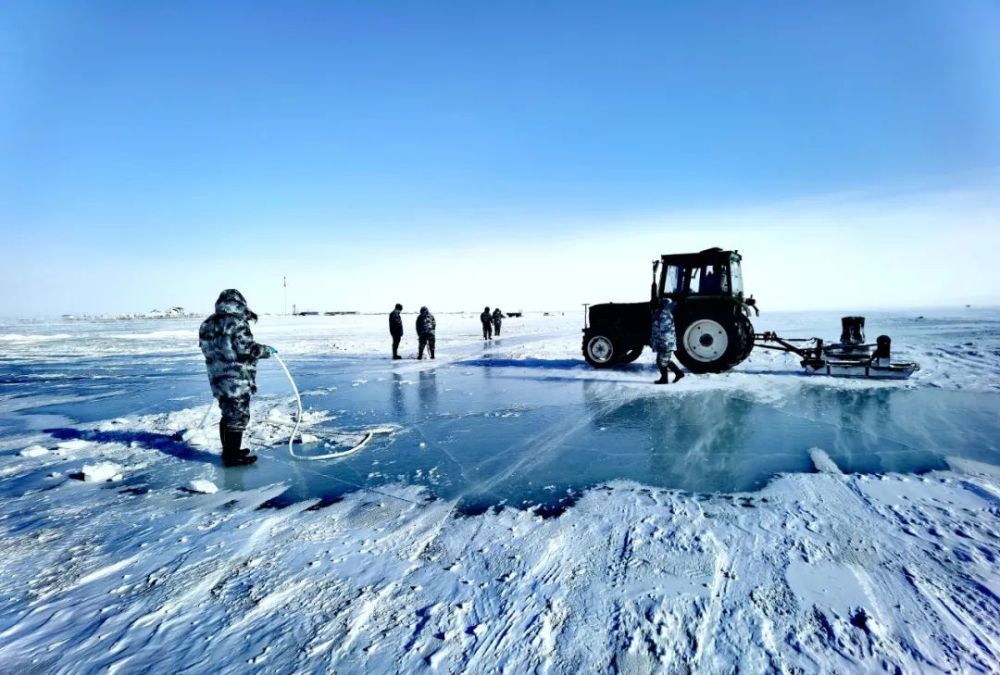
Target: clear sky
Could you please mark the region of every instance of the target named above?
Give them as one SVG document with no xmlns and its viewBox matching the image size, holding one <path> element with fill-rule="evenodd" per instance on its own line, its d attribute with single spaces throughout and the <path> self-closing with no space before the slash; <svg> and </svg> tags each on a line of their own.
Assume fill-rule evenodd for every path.
<svg viewBox="0 0 1000 675">
<path fill-rule="evenodd" d="M 260 311 L 282 311 L 282 275 L 298 308 L 379 310 L 398 301 L 440 309 L 577 307 L 579 303 L 644 297 L 649 261 L 661 253 L 718 245 L 746 252 L 744 279 L 767 308 L 852 308 L 1000 302 L 1000 3 L 989 0 L 786 2 L 175 2 L 12 0 L 0 12 L 0 315 L 147 310 L 171 304 L 207 310 L 221 287 L 239 286 Z M 971 268 L 980 270 L 977 285 L 947 283 Z"/>
</svg>

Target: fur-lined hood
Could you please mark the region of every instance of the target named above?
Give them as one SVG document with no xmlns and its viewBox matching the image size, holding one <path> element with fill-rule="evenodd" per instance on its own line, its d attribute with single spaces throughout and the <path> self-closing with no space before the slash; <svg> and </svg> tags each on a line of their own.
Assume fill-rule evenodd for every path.
<svg viewBox="0 0 1000 675">
<path fill-rule="evenodd" d="M 256 321 L 258 317 L 255 313 L 250 310 L 244 297 L 237 289 L 227 289 L 220 294 L 215 304 L 215 309 L 216 313 L 230 315 L 249 320 Z"/>
</svg>

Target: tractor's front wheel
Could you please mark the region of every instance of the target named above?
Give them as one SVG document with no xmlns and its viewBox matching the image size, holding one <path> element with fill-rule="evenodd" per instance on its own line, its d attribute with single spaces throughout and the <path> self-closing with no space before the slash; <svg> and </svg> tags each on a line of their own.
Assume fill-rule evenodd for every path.
<svg viewBox="0 0 1000 675">
<path fill-rule="evenodd" d="M 614 366 L 619 356 L 619 350 L 614 341 L 608 336 L 600 334 L 594 334 L 589 332 L 584 334 L 583 345 L 583 355 L 587 363 L 595 368 L 608 368 Z"/>
<path fill-rule="evenodd" d="M 745 359 L 749 348 L 747 344 L 747 334 L 735 315 L 720 312 L 686 317 L 677 324 L 677 343 L 676 355 L 679 361 L 689 370 L 694 373 L 717 373 L 727 371 Z"/>
</svg>

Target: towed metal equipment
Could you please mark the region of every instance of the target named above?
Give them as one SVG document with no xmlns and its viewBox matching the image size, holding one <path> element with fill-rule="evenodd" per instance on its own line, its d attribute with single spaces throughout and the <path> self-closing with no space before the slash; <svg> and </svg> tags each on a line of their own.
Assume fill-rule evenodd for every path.
<svg viewBox="0 0 1000 675">
<path fill-rule="evenodd" d="M 827 375 L 835 377 L 861 377 L 881 379 L 906 379 L 920 368 L 915 362 L 891 362 L 891 338 L 886 335 L 879 336 L 874 343 L 864 343 L 864 317 L 858 316 L 842 317 L 843 332 L 839 343 L 826 344 L 821 338 L 782 338 L 773 332 L 756 334 L 755 339 L 758 347 L 796 354 L 802 359 L 800 363 L 807 373 Z"/>
</svg>

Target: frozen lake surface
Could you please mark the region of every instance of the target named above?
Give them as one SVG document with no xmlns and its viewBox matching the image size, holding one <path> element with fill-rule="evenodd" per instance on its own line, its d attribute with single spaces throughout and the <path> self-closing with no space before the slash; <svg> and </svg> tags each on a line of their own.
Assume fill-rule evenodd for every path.
<svg viewBox="0 0 1000 675">
<path fill-rule="evenodd" d="M 26 664 L 71 664 L 42 654 L 60 640 L 84 636 L 121 587 L 137 615 L 170 606 L 183 613 L 186 591 L 156 600 L 136 590 L 130 566 L 170 578 L 194 549 L 243 539 L 231 528 L 210 543 L 205 525 L 225 503 L 231 527 L 246 527 L 261 506 L 299 538 L 339 544 L 367 556 L 377 578 L 369 590 L 352 555 L 335 556 L 327 580 L 376 596 L 414 620 L 400 631 L 447 621 L 424 608 L 455 602 L 478 608 L 479 619 L 439 638 L 416 632 L 380 657 L 361 648 L 381 644 L 378 630 L 339 624 L 328 637 L 348 644 L 293 659 L 299 669 L 449 664 L 449 669 L 498 668 L 502 659 L 475 650 L 499 628 L 485 621 L 507 618 L 519 626 L 511 635 L 551 642 L 550 649 L 509 656 L 514 671 L 546 663 L 566 672 L 616 659 L 662 664 L 701 659 L 703 665 L 817 664 L 836 669 L 886 663 L 937 669 L 997 664 L 999 610 L 996 565 L 1000 487 L 990 468 L 1000 464 L 1000 311 L 951 311 L 868 316 L 868 338 L 888 332 L 900 359 L 920 361 L 922 368 L 909 382 L 838 380 L 801 373 L 794 357 L 757 350 L 746 363 L 721 376 L 690 376 L 676 386 L 656 387 L 651 354 L 620 370 L 593 371 L 580 358 L 580 316 L 530 316 L 506 321 L 503 337 L 484 345 L 475 315 L 440 315 L 437 361 L 388 361 L 383 316 L 262 318 L 256 339 L 277 346 L 297 381 L 306 412 L 298 454 L 319 454 L 350 443 L 365 428 L 392 426 L 396 431 L 343 460 L 294 461 L 286 448 L 295 405 L 278 364 L 261 362 L 249 438 L 262 459 L 248 469 L 224 469 L 219 461 L 215 408 L 201 427 L 211 401 L 197 342 L 197 321 L 0 323 L 0 473 L 5 504 L 2 537 L 16 554 L 1 569 L 14 583 L 0 628 L 0 651 Z M 537 613 L 528 597 L 552 561 L 560 558 L 560 585 L 589 574 L 595 596 L 572 602 L 611 603 L 620 593 L 613 560 L 574 572 L 587 556 L 566 537 L 569 527 L 590 531 L 595 550 L 620 548 L 623 566 L 651 560 L 656 568 L 639 575 L 633 631 L 652 621 L 649 653 L 613 641 L 595 662 L 579 651 L 588 628 L 555 611 Z M 695 626 L 721 609 L 704 598 L 746 609 L 754 589 L 775 584 L 769 638 L 756 623 L 708 629 L 718 643 L 712 654 L 655 634 L 656 621 Z M 772 314 L 756 319 L 755 326 L 795 337 L 836 337 L 838 314 Z M 838 653 L 795 632 L 814 607 L 861 642 Z M 267 537 L 252 553 L 196 554 L 212 570 L 270 555 L 296 567 L 302 550 Z M 76 541 L 67 549 L 44 547 L 46 557 L 78 549 L 79 571 L 40 579 L 29 572 L 48 538 Z M 96 514 L 118 512 L 164 523 L 165 530 L 114 534 Z M 310 574 L 272 570 L 257 582 L 294 597 Z M 537 567 L 508 569 L 485 551 L 499 536 Z M 429 518 L 435 522 L 415 566 L 393 567 L 409 555 L 398 549 Z M 248 619 L 235 601 L 220 603 L 213 620 L 232 627 Z M 878 538 L 899 539 L 893 546 L 927 546 L 928 554 L 902 560 Z M 261 617 L 274 650 L 302 650 Z M 120 629 L 121 658 L 150 655 Z M 62 607 L 80 601 L 97 614 L 55 620 Z M 108 667 L 118 661 L 88 642 L 78 653 Z M 659 619 L 640 607 L 651 594 L 672 607 Z M 931 625 L 923 638 L 903 631 L 904 617 Z M 964 617 L 957 620 L 921 607 L 935 599 Z M 898 579 L 875 579 L 871 564 L 899 568 Z M 737 555 L 739 532 L 758 531 L 753 547 Z M 741 568 L 747 595 L 725 580 L 729 569 Z M 844 555 L 858 545 L 872 547 L 865 564 Z M 790 546 L 778 559 L 760 562 L 761 549 Z M 871 589 L 900 581 L 891 603 Z M 405 578 L 421 589 L 382 596 Z M 448 584 L 469 582 L 480 590 L 469 597 Z M 499 606 L 507 582 L 515 584 L 510 607 Z M 396 514 L 360 517 L 373 503 Z M 164 668 L 207 657 L 181 653 Z M 164 544 L 164 531 L 184 539 L 180 547 Z M 879 627 L 854 635 L 859 620 Z M 115 479 L 83 489 L 90 477 Z M 848 595 L 841 601 L 828 594 L 835 586 Z M 740 513 L 713 512 L 733 503 Z M 71 535 L 79 517 L 90 525 Z M 509 572 L 524 579 L 496 583 Z"/>
<path fill-rule="evenodd" d="M 461 510 L 471 512 L 502 504 L 556 509 L 587 488 L 616 479 L 634 480 L 658 487 L 708 493 L 757 490 L 778 473 L 816 471 L 809 450 L 821 447 L 845 473 L 922 473 L 946 468 L 949 455 L 1000 465 L 1000 390 L 989 387 L 989 371 L 978 389 L 974 371 L 964 387 L 943 390 L 932 380 L 920 384 L 848 383 L 799 373 L 794 357 L 774 355 L 763 368 L 752 361 L 736 371 L 743 380 L 732 386 L 733 375 L 689 378 L 675 389 L 646 386 L 657 375 L 648 361 L 610 372 L 593 371 L 570 348 L 559 358 L 551 358 L 552 335 L 517 336 L 517 321 L 509 320 L 510 337 L 442 348 L 438 360 L 392 362 L 375 355 L 328 356 L 313 353 L 320 345 L 285 356 L 302 392 L 305 410 L 322 413 L 327 419 L 304 428 L 315 440 L 300 447 L 300 454 L 320 454 L 351 439 L 324 437 L 324 432 L 358 430 L 392 423 L 402 428 L 392 438 L 379 438 L 364 452 L 339 460 L 305 464 L 291 459 L 284 445 L 291 430 L 271 423 L 264 409 L 294 413 L 289 385 L 275 362 L 261 362 L 260 395 L 249 437 L 263 457 L 253 471 L 229 471 L 185 440 L 147 430 L 88 430 L 86 424 L 134 415 L 176 412 L 209 403 L 202 360 L 192 353 L 191 328 L 149 332 L 148 323 L 132 334 L 115 323 L 91 335 L 75 323 L 42 344 L 51 347 L 63 342 L 90 342 L 98 356 L 70 354 L 55 365 L 46 359 L 6 364 L 0 391 L 7 403 L 0 416 L 0 430 L 5 434 L 44 429 L 57 438 L 138 444 L 213 465 L 212 479 L 235 489 L 285 482 L 290 487 L 276 503 L 309 498 L 332 500 L 351 490 L 401 482 L 424 486 L 436 497 L 459 500 Z M 152 474 L 131 477 L 134 487 L 162 486 L 165 482 Z M 109 353 L 109 344 L 127 342 L 128 355 Z M 325 319 L 331 336 L 336 336 L 339 319 Z M 144 332 L 152 342 L 145 352 L 140 349 Z M 214 430 L 218 414 L 215 410 L 206 428 Z"/>
</svg>

